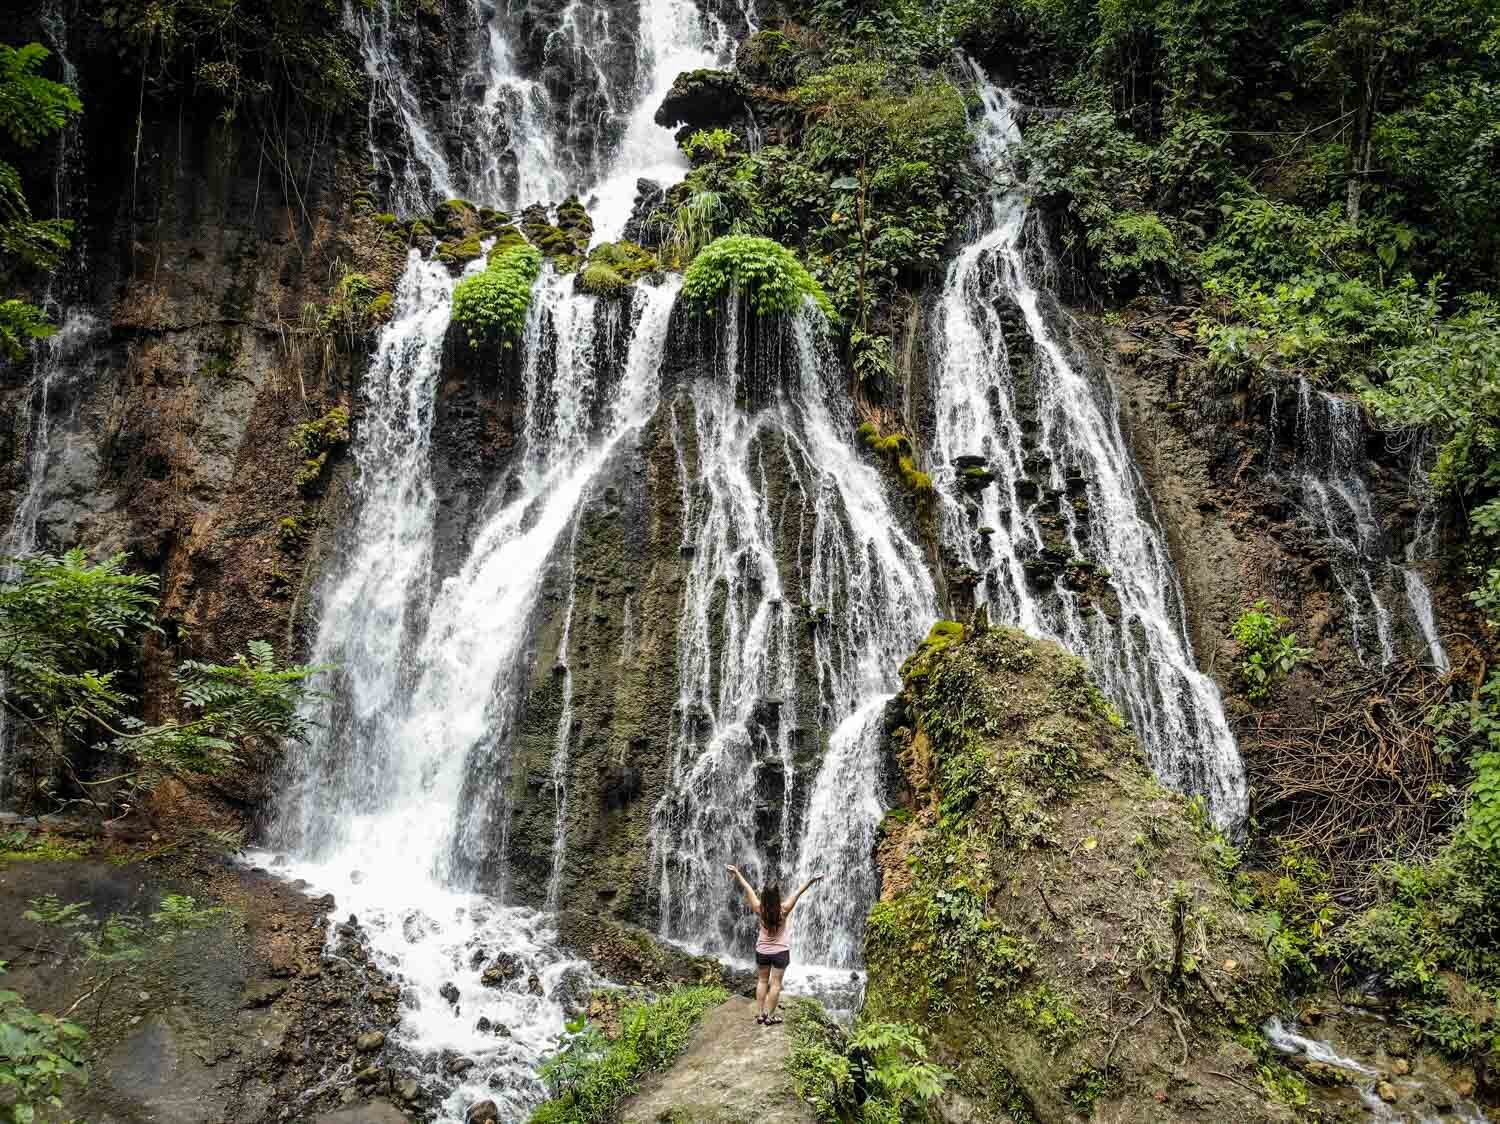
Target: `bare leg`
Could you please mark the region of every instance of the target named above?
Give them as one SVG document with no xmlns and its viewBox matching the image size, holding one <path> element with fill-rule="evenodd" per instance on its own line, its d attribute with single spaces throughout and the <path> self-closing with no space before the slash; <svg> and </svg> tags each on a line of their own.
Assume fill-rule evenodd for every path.
<svg viewBox="0 0 1500 1124">
<path fill-rule="evenodd" d="M 768 983 L 772 970 L 769 966 L 761 966 L 758 968 L 757 999 L 759 1013 L 763 1016 L 767 1014 L 767 1005 Z"/>
<path fill-rule="evenodd" d="M 770 971 L 770 984 L 768 1000 L 766 1006 L 768 1017 L 775 1015 L 781 992 L 785 969 L 773 967 Z"/>
</svg>

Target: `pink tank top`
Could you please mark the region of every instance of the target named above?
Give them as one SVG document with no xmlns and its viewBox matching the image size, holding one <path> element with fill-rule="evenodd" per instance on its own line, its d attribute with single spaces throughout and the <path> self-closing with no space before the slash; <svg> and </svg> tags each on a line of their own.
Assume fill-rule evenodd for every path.
<svg viewBox="0 0 1500 1124">
<path fill-rule="evenodd" d="M 787 939 L 787 923 L 784 917 L 780 928 L 774 933 L 770 932 L 762 921 L 760 925 L 756 949 L 758 953 L 772 955 L 790 951 Z"/>
</svg>

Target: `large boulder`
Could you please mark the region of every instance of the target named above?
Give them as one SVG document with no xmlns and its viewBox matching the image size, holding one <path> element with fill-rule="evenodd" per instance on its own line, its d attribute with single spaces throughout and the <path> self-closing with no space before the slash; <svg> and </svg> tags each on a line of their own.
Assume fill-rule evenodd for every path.
<svg viewBox="0 0 1500 1124">
<path fill-rule="evenodd" d="M 1275 986 L 1251 917 L 1237 906 L 1217 861 L 1232 853 L 1197 805 L 1162 788 L 1150 774 L 1139 747 L 1079 659 L 1013 629 L 995 629 L 967 637 L 952 623 L 940 626 L 906 666 L 900 725 L 891 735 L 903 793 L 881 829 L 882 898 L 871 913 L 867 938 L 870 1014 L 920 1024 L 929 1031 L 939 1060 L 957 1075 L 952 1101 L 962 1118 L 990 1120 L 986 1106 L 1006 1106 L 1012 1118 L 1034 1120 L 1291 1120 L 1262 1094 L 1257 1053 L 1236 1040 L 1258 1041 L 1258 1028 L 1275 1001 Z"/>
<path fill-rule="evenodd" d="M 743 116 L 745 112 L 748 88 L 741 76 L 729 71 L 710 69 L 700 69 L 679 74 L 655 114 L 655 122 L 662 127 L 671 128 L 684 125 L 694 129 L 726 125 Z"/>
</svg>

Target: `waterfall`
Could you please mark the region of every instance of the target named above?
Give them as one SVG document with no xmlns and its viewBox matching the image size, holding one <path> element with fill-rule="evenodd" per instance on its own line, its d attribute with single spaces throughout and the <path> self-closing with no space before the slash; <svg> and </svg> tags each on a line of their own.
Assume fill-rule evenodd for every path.
<svg viewBox="0 0 1500 1124">
<path fill-rule="evenodd" d="M 42 545 L 38 540 L 38 523 L 46 496 L 47 469 L 53 454 L 53 414 L 59 397 L 82 378 L 99 356 L 94 346 L 101 327 L 99 321 L 83 307 L 67 308 L 56 335 L 36 342 L 32 349 L 32 372 L 17 430 L 24 437 L 25 459 L 24 483 L 10 522 L 0 540 L 0 574 L 13 572 L 2 560 L 33 554 Z M 5 710 L 0 709 L 0 807 L 4 806 L 9 783 L 9 760 L 16 733 Z"/>
<path fill-rule="evenodd" d="M 638 27 L 620 27 L 613 6 L 601 0 L 573 0 L 554 13 L 470 0 L 466 22 L 449 29 L 457 50 L 469 60 L 459 83 L 462 94 L 444 114 L 425 107 L 416 67 L 419 33 L 403 29 L 396 0 L 379 0 L 368 7 L 345 2 L 344 23 L 358 41 L 371 91 L 368 111 L 371 163 L 388 187 L 392 209 L 403 217 L 425 213 L 435 202 L 457 196 L 500 209 L 518 209 L 532 202 L 555 203 L 575 191 L 587 200 L 601 241 L 619 239 L 631 212 L 639 178 L 667 186 L 682 178 L 689 166 L 676 145 L 674 131 L 655 125 L 654 114 L 679 72 L 731 63 L 735 44 L 731 28 L 715 11 L 701 11 L 692 0 L 641 0 Z M 745 5 L 734 16 L 752 30 L 756 24 L 753 6 Z M 460 151 L 452 152 L 449 137 L 461 138 Z"/>
<path fill-rule="evenodd" d="M 40 304 L 59 329 L 53 336 L 35 342 L 31 348 L 31 371 L 20 414 L 14 421 L 18 441 L 25 451 L 23 483 L 9 524 L 0 537 L 0 574 L 14 573 L 2 560 L 32 554 L 39 549 L 38 525 L 46 495 L 46 474 L 54 452 L 53 411 L 72 385 L 80 383 L 101 357 L 94 345 L 103 325 L 81 302 L 74 303 L 86 269 L 82 231 L 75 231 L 72 246 L 50 279 Z M 67 218 L 86 210 L 86 199 L 81 197 L 85 183 L 80 115 L 70 115 L 57 133 L 52 186 L 54 217 Z M 68 55 L 68 28 L 64 5 L 52 1 L 41 13 L 40 26 L 59 66 L 61 82 L 77 90 L 78 70 Z M 10 779 L 10 758 L 16 734 L 7 711 L 0 708 L 0 808 L 5 807 Z"/>
<path fill-rule="evenodd" d="M 1448 659 L 1438 634 L 1430 591 L 1416 566 L 1419 551 L 1432 552 L 1431 531 L 1420 528 L 1405 550 L 1405 566 L 1392 562 L 1390 545 L 1378 519 L 1360 463 L 1364 456 L 1365 432 L 1362 410 L 1356 401 L 1313 389 L 1305 378 L 1298 381 L 1292 472 L 1298 484 L 1301 512 L 1329 550 L 1332 575 L 1344 603 L 1351 645 L 1360 664 L 1390 665 L 1399 655 L 1398 621 L 1390 606 L 1399 597 L 1407 607 L 1412 634 L 1437 670 L 1448 670 Z"/>
<path fill-rule="evenodd" d="M 642 4 L 641 29 L 637 42 L 638 97 L 627 123 L 621 149 L 622 156 L 591 190 L 596 199 L 591 209 L 598 238 L 602 241 L 619 240 L 631 213 L 638 179 L 648 179 L 666 188 L 683 178 L 689 165 L 675 142 L 675 131 L 655 124 L 654 115 L 679 72 L 722 65 L 733 58 L 734 43 L 728 27 L 714 12 L 700 12 L 693 0 L 647 0 Z M 747 7 L 740 13 L 751 31 L 755 26 L 754 7 Z"/>
<path fill-rule="evenodd" d="M 478 1061 L 446 1099 L 443 1119 L 461 1119 L 465 1105 L 492 1096 L 515 1119 L 541 1096 L 534 1069 L 563 1027 L 562 997 L 588 969 L 558 951 L 550 915 L 501 904 L 504 896 L 476 892 L 491 831 L 505 823 L 504 800 L 490 797 L 505 786 L 508 740 L 532 614 L 543 576 L 612 451 L 647 420 L 656 408 L 660 367 L 679 280 L 638 287 L 625 365 L 596 438 L 590 442 L 586 407 L 597 387 L 590 297 L 579 296 L 548 271 L 539 279 L 523 342 L 528 368 L 520 477 L 476 532 L 469 557 L 437 592 L 419 628 L 418 616 L 430 585 L 433 500 L 427 463 L 432 410 L 452 282 L 443 269 L 413 256 L 367 383 L 367 416 L 357 435 L 360 511 L 323 600 L 315 659 L 341 665 L 332 699 L 314 703 L 325 735 L 293 763 L 268 841 L 296 853 L 278 869 L 337 896 L 340 909 L 358 916 L 379 964 L 405 985 L 406 1006 L 397 1039 L 420 1054 L 454 1050 Z M 507 967 L 501 987 L 481 979 L 499 957 Z"/>
<path fill-rule="evenodd" d="M 1157 776 L 1177 789 L 1206 796 L 1216 823 L 1237 827 L 1247 810 L 1244 770 L 1215 686 L 1197 668 L 1187 633 L 1181 590 L 1147 494 L 1121 431 L 1116 393 L 1105 376 L 1071 355 L 1053 326 L 1062 314 L 1034 288 L 1025 262 L 1026 208 L 1023 194 L 1005 181 L 1007 158 L 1019 136 L 1013 101 L 970 63 L 982 102 L 977 145 L 978 162 L 998 181 L 975 218 L 974 233 L 949 269 L 933 326 L 937 354 L 932 367 L 935 425 L 930 471 L 942 497 L 942 536 L 959 585 L 972 583 L 976 602 L 987 606 L 992 617 L 1055 640 L 1085 657 L 1140 736 Z"/>
<path fill-rule="evenodd" d="M 864 919 L 875 898 L 874 833 L 884 810 L 880 797 L 884 705 L 899 688 L 899 667 L 936 616 L 936 594 L 921 550 L 900 528 L 879 475 L 855 451 L 854 412 L 816 312 L 806 309 L 793 320 L 795 379 L 758 409 L 739 405 L 738 320 L 728 315 L 722 329 L 727 368 L 693 384 L 672 408 L 672 432 L 687 519 L 684 552 L 692 558 L 679 634 L 680 695 L 673 712 L 671 781 L 654 811 L 651 838 L 662 935 L 716 955 L 743 956 L 748 949 L 737 891 L 724 875 L 727 862 L 742 865 L 751 881 L 782 880 L 787 893 L 817 872 L 830 876 L 792 915 L 799 962 L 847 969 L 860 964 Z M 810 788 L 803 829 L 792 839 L 793 810 L 799 806 L 799 750 L 793 733 L 804 725 L 833 731 Z M 795 503 L 773 512 L 771 476 L 783 477 Z M 798 714 L 799 680 L 811 674 L 815 714 Z M 812 630 L 812 666 L 798 666 L 798 630 Z M 794 608 L 787 590 L 801 589 L 805 603 Z M 763 820 L 781 825 L 772 836 Z"/>
<path fill-rule="evenodd" d="M 455 194 L 453 178 L 435 128 L 428 122 L 412 78 L 405 65 L 390 0 L 382 0 L 370 6 L 345 0 L 344 23 L 358 41 L 370 90 L 367 118 L 371 164 L 389 184 L 389 201 L 395 213 L 406 216 L 427 212 L 435 199 L 447 199 Z M 397 124 L 398 134 L 394 137 L 382 124 L 387 115 Z"/>
</svg>

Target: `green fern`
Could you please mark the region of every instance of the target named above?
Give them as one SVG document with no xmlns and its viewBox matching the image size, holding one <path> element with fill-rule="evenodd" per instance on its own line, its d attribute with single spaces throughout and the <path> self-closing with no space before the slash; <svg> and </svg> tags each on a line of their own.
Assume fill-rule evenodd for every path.
<svg viewBox="0 0 1500 1124">
<path fill-rule="evenodd" d="M 82 104 L 75 92 L 68 86 L 43 77 L 37 72 L 51 53 L 40 44 L 32 43 L 20 47 L 0 46 L 0 126 L 18 146 L 30 147 L 65 125 L 69 116 L 81 112 Z"/>
</svg>

